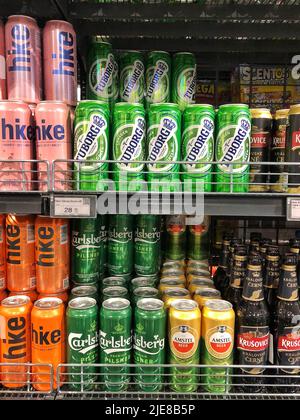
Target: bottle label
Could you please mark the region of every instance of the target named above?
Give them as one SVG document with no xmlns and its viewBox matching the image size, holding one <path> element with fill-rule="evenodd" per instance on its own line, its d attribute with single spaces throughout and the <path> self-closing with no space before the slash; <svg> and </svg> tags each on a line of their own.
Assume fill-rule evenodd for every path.
<svg viewBox="0 0 300 420">
<path fill-rule="evenodd" d="M 277 340 L 277 352 L 278 364 L 284 366 L 300 366 L 300 326 L 298 325 L 294 327 L 285 327 L 281 332 Z M 293 369 L 289 370 L 285 369 L 282 369 L 283 372 L 290 374 L 299 374 L 300 369 Z"/>
<path fill-rule="evenodd" d="M 262 285 L 262 275 L 261 270 L 256 271 L 247 269 L 247 272 L 245 285 L 243 289 L 243 295 L 242 295 L 244 299 L 254 301 L 259 301 L 264 299 Z"/>
<path fill-rule="evenodd" d="M 297 301 L 298 299 L 298 282 L 297 275 L 296 271 L 289 272 L 289 271 L 282 270 L 282 276 L 280 279 L 277 295 L 278 298 L 282 300 L 289 301 Z"/>
<path fill-rule="evenodd" d="M 269 288 L 277 288 L 279 283 L 280 268 L 279 263 L 279 258 L 278 261 L 268 261 L 267 259 L 266 268 L 266 273 L 264 281 L 264 287 Z"/>
<path fill-rule="evenodd" d="M 250 374 L 258 374 L 262 373 L 265 369 L 260 368 L 261 365 L 266 365 L 268 359 L 270 335 L 268 326 L 241 326 L 237 338 L 237 348 L 239 352 L 239 365 L 251 365 L 256 366 L 248 369 L 244 367 L 242 370 Z"/>
<path fill-rule="evenodd" d="M 196 352 L 198 348 L 199 340 L 199 336 L 198 331 L 190 326 L 184 325 L 175 327 L 171 329 L 170 334 L 170 344 L 171 352 L 177 357 L 181 359 L 187 359 L 192 357 Z"/>
<path fill-rule="evenodd" d="M 224 359 L 229 358 L 233 350 L 234 336 L 233 329 L 225 325 L 217 326 L 208 330 L 205 336 L 205 345 L 207 350 L 212 357 L 219 359 Z"/>
</svg>

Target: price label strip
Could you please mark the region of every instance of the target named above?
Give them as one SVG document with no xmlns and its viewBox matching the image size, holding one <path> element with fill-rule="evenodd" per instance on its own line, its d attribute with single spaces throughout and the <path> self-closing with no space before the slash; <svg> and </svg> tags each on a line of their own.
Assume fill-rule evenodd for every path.
<svg viewBox="0 0 300 420">
<path fill-rule="evenodd" d="M 288 197 L 287 200 L 287 220 L 290 221 L 300 221 L 300 198 L 290 197 Z"/>
<path fill-rule="evenodd" d="M 97 216 L 96 208 L 96 196 L 75 196 L 55 196 L 53 202 L 51 216 L 56 217 L 70 217 L 74 218 L 79 217 L 93 218 Z"/>
</svg>

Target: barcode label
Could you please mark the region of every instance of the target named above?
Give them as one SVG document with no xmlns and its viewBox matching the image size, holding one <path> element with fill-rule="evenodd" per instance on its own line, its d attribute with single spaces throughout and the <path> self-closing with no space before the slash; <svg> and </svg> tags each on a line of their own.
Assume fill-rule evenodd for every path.
<svg viewBox="0 0 300 420">
<path fill-rule="evenodd" d="M 5 288 L 5 278 L 3 277 L 4 278 L 0 278 L 0 289 L 1 289 Z"/>
<path fill-rule="evenodd" d="M 63 281 L 63 285 L 64 289 L 70 288 L 69 287 L 69 283 L 70 285 L 69 278 L 69 277 L 65 278 Z"/>
<path fill-rule="evenodd" d="M 0 243 L 3 243 L 4 237 L 4 230 L 2 226 L 0 226 Z"/>
<path fill-rule="evenodd" d="M 64 245 L 68 243 L 68 225 L 62 225 L 60 229 L 60 241 L 61 245 Z"/>
<path fill-rule="evenodd" d="M 30 287 L 36 287 L 36 277 L 31 277 L 30 280 Z"/>
<path fill-rule="evenodd" d="M 28 225 L 27 228 L 27 243 L 31 243 L 35 242 L 35 236 L 34 225 Z"/>
</svg>

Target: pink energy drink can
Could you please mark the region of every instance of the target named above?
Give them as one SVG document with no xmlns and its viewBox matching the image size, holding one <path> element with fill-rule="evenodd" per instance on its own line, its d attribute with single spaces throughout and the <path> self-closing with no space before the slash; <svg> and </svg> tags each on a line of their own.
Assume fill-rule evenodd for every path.
<svg viewBox="0 0 300 420">
<path fill-rule="evenodd" d="M 41 99 L 41 84 L 42 80 L 41 65 L 41 36 L 40 29 L 34 19 L 27 16 L 15 15 L 9 17 L 5 27 L 6 51 L 7 87 L 9 100 L 21 100 L 30 103 L 38 103 Z"/>
<path fill-rule="evenodd" d="M 0 18 L 0 99 L 7 99 L 6 80 L 6 73 L 5 54 L 5 39 L 4 26 L 2 21 Z"/>
<path fill-rule="evenodd" d="M 53 20 L 46 23 L 43 33 L 44 68 L 45 99 L 49 100 L 55 100 L 62 101 L 72 106 L 76 106 L 77 100 L 77 62 L 76 35 L 72 25 L 65 21 Z"/>
<path fill-rule="evenodd" d="M 50 186 L 51 190 L 54 184 L 54 190 L 69 190 L 71 187 L 70 183 L 71 175 L 71 164 L 67 162 L 53 162 L 56 160 L 67 160 L 72 159 L 71 126 L 69 107 L 63 102 L 53 101 L 42 101 L 37 106 L 35 111 L 36 127 L 36 155 L 38 160 L 49 161 L 49 170 Z M 38 164 L 38 172 L 39 190 L 44 191 L 47 189 L 48 174 L 45 170 L 45 164 L 42 162 Z"/>
<path fill-rule="evenodd" d="M 21 101 L 16 101 L 2 100 L 0 104 L 0 155 L 1 159 L 0 164 L 0 191 L 27 191 L 32 190 L 33 172 L 33 163 L 25 160 L 33 160 L 33 148 L 34 130 L 32 113 L 28 105 Z"/>
</svg>

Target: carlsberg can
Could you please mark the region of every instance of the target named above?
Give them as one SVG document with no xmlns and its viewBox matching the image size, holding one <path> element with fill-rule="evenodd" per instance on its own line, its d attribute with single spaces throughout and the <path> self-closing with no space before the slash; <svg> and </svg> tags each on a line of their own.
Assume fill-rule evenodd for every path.
<svg viewBox="0 0 300 420">
<path fill-rule="evenodd" d="M 169 52 L 159 51 L 153 51 L 148 54 L 147 60 L 146 71 L 146 104 L 149 109 L 150 104 L 157 103 L 163 103 L 170 102 L 171 99 L 170 90 L 171 58 Z"/>
<path fill-rule="evenodd" d="M 177 103 L 179 106 L 181 111 L 184 111 L 187 105 L 195 103 L 196 84 L 197 76 L 197 72 L 196 59 L 194 54 L 187 52 L 181 52 L 173 55 L 172 68 L 172 102 Z"/>
<path fill-rule="evenodd" d="M 124 51 L 120 56 L 120 99 L 122 102 L 139 103 L 144 103 L 145 85 L 145 81 L 144 74 L 145 70 L 144 65 L 144 57 L 141 51 Z"/>
<path fill-rule="evenodd" d="M 160 264 L 160 240 L 161 234 L 160 225 L 161 223 L 160 216 L 152 215 L 138 215 L 136 218 L 135 243 L 135 270 L 138 275 L 148 275 L 158 273 Z"/>
<path fill-rule="evenodd" d="M 214 122 L 215 116 L 213 105 L 195 105 L 188 105 L 183 115 L 182 155 L 182 160 L 186 162 L 182 167 L 184 184 L 185 190 L 196 192 L 208 192 L 212 191 L 212 162 L 214 158 L 214 132 L 215 126 Z"/>
<path fill-rule="evenodd" d="M 223 162 L 216 165 L 216 192 L 247 192 L 249 188 L 249 170 L 250 150 L 250 140 L 251 128 L 250 113 L 248 105 L 244 104 L 229 104 L 220 106 L 217 116 L 217 122 L 218 130 L 216 142 L 216 161 Z"/>
<path fill-rule="evenodd" d="M 178 105 L 167 103 L 165 104 L 152 104 L 148 115 L 149 123 L 147 134 L 148 156 L 147 160 L 152 162 L 148 164 L 148 172 L 147 177 L 151 191 L 174 191 L 178 190 L 180 185 L 179 180 L 179 164 L 177 163 L 180 159 L 181 129 L 181 114 Z"/>
<path fill-rule="evenodd" d="M 113 173 L 113 180 L 116 181 L 117 189 L 120 190 L 137 191 L 141 189 L 141 181 L 145 177 L 144 173 L 145 165 L 142 163 L 133 163 L 136 161 L 145 161 L 146 133 L 146 124 L 144 107 L 140 104 L 119 103 L 115 105 L 113 121 L 113 133 L 112 156 L 114 161 L 124 161 L 112 165 Z"/>
<path fill-rule="evenodd" d="M 133 221 L 134 219 L 132 215 L 112 215 L 109 219 L 108 244 L 108 270 L 110 275 L 123 274 L 131 273 L 133 270 L 134 246 L 133 229 Z"/>
<path fill-rule="evenodd" d="M 107 160 L 109 155 L 109 112 L 108 105 L 99 101 L 88 101 L 81 101 L 76 108 L 75 112 L 74 131 L 74 159 L 78 161 L 74 164 L 75 170 L 76 189 L 82 190 L 103 191 L 106 187 L 105 179 L 108 179 L 108 163 L 103 161 Z"/>
<path fill-rule="evenodd" d="M 118 65 L 113 53 L 111 44 L 102 41 L 98 36 L 93 36 L 88 50 L 87 59 L 87 93 L 86 95 L 88 99 L 99 100 L 113 105 L 116 101 L 118 97 Z"/>
</svg>

